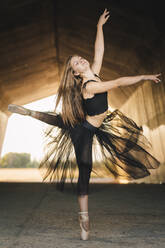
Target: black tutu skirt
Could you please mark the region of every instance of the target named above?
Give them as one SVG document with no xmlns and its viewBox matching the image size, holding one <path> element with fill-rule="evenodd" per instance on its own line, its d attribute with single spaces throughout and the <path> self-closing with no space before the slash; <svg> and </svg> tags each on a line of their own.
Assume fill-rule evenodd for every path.
<svg viewBox="0 0 165 248">
<path fill-rule="evenodd" d="M 140 127 L 130 118 L 123 114 L 120 110 L 117 109 L 110 113 L 109 111 L 102 124 L 99 128 L 95 128 L 93 137 L 92 150 L 92 172 L 100 176 L 112 177 L 114 179 L 123 179 L 132 180 L 146 177 L 150 175 L 149 169 L 155 169 L 159 167 L 160 163 L 151 153 L 152 145 L 144 135 L 142 127 Z M 68 125 L 64 125 L 60 126 L 52 126 L 47 129 L 45 133 L 45 137 L 44 156 L 40 163 L 39 168 L 44 181 L 56 183 L 55 184 L 59 190 L 63 191 L 65 182 L 71 182 L 73 186 L 78 181 L 78 167 L 76 161 L 74 147 L 71 137 L 71 131 L 72 127 Z M 59 120 L 62 119 L 60 114 L 54 114 Z"/>
</svg>

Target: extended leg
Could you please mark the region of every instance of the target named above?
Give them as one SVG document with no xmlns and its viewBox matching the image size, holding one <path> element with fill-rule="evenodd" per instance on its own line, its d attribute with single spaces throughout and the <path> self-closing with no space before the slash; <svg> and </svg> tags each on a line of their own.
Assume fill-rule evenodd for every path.
<svg viewBox="0 0 165 248">
<path fill-rule="evenodd" d="M 13 104 L 9 104 L 8 106 L 8 110 L 13 113 L 18 113 L 18 114 L 30 116 L 41 121 L 51 125 L 57 126 L 62 128 L 66 127 L 65 126 L 60 115 L 47 113 L 45 112 L 36 111 L 28 109 L 18 105 Z"/>
</svg>

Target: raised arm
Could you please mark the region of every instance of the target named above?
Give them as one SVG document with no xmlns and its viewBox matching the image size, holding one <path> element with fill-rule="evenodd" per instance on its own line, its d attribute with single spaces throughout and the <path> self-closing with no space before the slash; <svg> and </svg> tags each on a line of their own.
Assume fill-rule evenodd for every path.
<svg viewBox="0 0 165 248">
<path fill-rule="evenodd" d="M 121 77 L 117 79 L 108 81 L 104 81 L 100 83 L 91 81 L 86 86 L 86 90 L 90 93 L 94 94 L 97 93 L 101 93 L 120 86 L 128 86 L 136 83 L 143 80 L 151 80 L 157 83 L 161 81 L 158 77 L 159 76 L 162 74 L 160 73 L 161 74 L 147 75 L 132 76 L 126 77 Z"/>
<path fill-rule="evenodd" d="M 99 73 L 101 69 L 102 63 L 104 52 L 104 39 L 103 30 L 103 26 L 107 21 L 110 15 L 109 16 L 109 11 L 106 10 L 108 9 L 105 9 L 102 15 L 101 15 L 97 24 L 97 30 L 95 43 L 94 52 L 94 59 L 93 63 L 91 67 L 92 71 L 96 74 L 100 74 Z"/>
</svg>

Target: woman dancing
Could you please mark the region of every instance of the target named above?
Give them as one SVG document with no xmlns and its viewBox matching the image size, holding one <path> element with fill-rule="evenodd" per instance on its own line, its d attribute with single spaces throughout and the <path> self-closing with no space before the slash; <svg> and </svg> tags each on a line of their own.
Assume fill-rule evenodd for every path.
<svg viewBox="0 0 165 248">
<path fill-rule="evenodd" d="M 143 130 L 130 118 L 117 109 L 112 112 L 108 111 L 107 91 L 120 86 L 128 86 L 139 82 L 142 80 L 150 80 L 157 83 L 161 80 L 157 77 L 161 74 L 151 75 L 142 75 L 125 77 L 121 77 L 114 80 L 102 81 L 99 76 L 103 58 L 104 50 L 104 45 L 103 26 L 109 18 L 109 11 L 105 10 L 98 20 L 95 44 L 94 63 L 90 66 L 87 60 L 77 55 L 70 56 L 67 60 L 63 75 L 58 90 L 56 106 L 54 112 L 43 112 L 31 110 L 18 105 L 10 104 L 7 109 L 12 112 L 30 116 L 47 123 L 51 125 L 46 137 L 50 138 L 47 145 L 47 154 L 40 165 L 40 169 L 45 169 L 44 180 L 47 178 L 56 183 L 58 189 L 63 190 L 65 181 L 68 176 L 72 179 L 74 178 L 75 164 L 77 164 L 79 173 L 76 188 L 79 206 L 79 221 L 81 229 L 81 239 L 86 241 L 89 237 L 89 222 L 88 205 L 89 183 L 91 172 L 95 171 L 93 158 L 95 147 L 98 147 L 94 155 L 100 155 L 99 158 L 96 156 L 96 161 L 108 171 L 111 176 L 118 177 L 123 176 L 129 179 L 137 179 L 150 175 L 149 169 L 159 168 L 160 162 L 149 153 L 146 149 L 150 143 L 143 134 Z M 62 109 L 61 113 L 56 113 L 56 107 L 62 99 Z M 75 156 L 76 162 L 73 160 Z"/>
</svg>

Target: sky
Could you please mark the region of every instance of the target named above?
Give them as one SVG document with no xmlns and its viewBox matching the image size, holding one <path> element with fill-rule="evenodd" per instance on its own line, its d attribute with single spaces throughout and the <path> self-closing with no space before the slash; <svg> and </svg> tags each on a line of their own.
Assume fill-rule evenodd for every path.
<svg viewBox="0 0 165 248">
<path fill-rule="evenodd" d="M 42 137 L 43 131 L 47 124 L 45 124 L 40 121 L 28 116 L 13 113 L 9 118 L 6 133 L 2 150 L 2 156 L 7 153 L 10 152 L 16 152 L 20 153 L 24 152 L 32 154 L 31 155 L 31 159 L 33 160 L 34 159 L 39 160 L 42 153 L 43 144 L 42 141 Z M 25 105 L 23 106 L 33 110 L 44 111 L 53 111 L 55 105 L 56 95 L 52 95 L 52 96 Z M 60 107 L 60 105 L 58 109 L 59 111 Z"/>
</svg>

